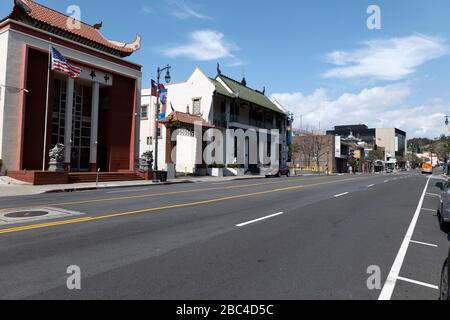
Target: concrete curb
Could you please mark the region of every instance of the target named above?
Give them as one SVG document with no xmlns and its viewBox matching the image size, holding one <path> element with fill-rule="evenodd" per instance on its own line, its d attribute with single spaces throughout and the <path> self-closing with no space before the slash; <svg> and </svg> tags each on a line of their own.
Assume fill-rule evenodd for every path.
<svg viewBox="0 0 450 320">
<path fill-rule="evenodd" d="M 57 189 L 49 190 L 42 192 L 42 194 L 61 193 L 68 193 L 82 191 L 87 191 L 114 189 L 121 189 L 141 187 L 152 187 L 168 185 L 185 184 L 191 183 L 195 183 L 195 182 L 183 180 L 183 181 L 172 182 L 156 183 L 142 184 L 117 186 L 119 185 L 107 186 L 84 187 L 78 188 L 71 188 Z"/>
<path fill-rule="evenodd" d="M 141 187 L 153 187 L 171 185 L 183 184 L 187 184 L 204 183 L 209 181 L 205 181 L 197 180 L 199 181 L 191 180 L 182 180 L 178 181 L 175 181 L 160 183 L 138 184 L 132 185 L 127 185 L 119 186 L 121 185 L 105 186 L 82 187 L 80 188 L 65 188 L 61 189 L 61 188 L 49 190 L 43 192 L 40 194 L 64 193 L 68 193 L 82 191 L 87 191 L 115 189 L 121 189 Z M 265 179 L 265 177 L 253 177 L 249 178 L 239 178 L 227 180 L 230 181 L 241 181 L 248 180 Z M 214 180 L 210 182 L 215 182 Z"/>
</svg>

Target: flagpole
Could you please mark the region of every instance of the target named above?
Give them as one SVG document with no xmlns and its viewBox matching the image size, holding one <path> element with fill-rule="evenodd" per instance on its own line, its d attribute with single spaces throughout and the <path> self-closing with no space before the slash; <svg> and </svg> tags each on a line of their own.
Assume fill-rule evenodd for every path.
<svg viewBox="0 0 450 320">
<path fill-rule="evenodd" d="M 48 121 L 48 116 L 49 98 L 49 94 L 50 74 L 51 67 L 52 47 L 51 40 L 50 38 L 49 51 L 48 67 L 47 78 L 46 97 L 45 116 L 45 118 L 44 137 L 43 158 L 42 167 L 42 171 L 45 171 L 46 166 L 47 146 L 47 141 Z"/>
</svg>

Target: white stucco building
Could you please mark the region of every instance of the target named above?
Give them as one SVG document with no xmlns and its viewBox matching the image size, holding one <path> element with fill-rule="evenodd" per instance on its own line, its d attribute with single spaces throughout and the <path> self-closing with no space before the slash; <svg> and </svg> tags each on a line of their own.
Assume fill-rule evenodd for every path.
<svg viewBox="0 0 450 320">
<path fill-rule="evenodd" d="M 202 162 L 201 155 L 198 151 L 203 150 L 205 146 L 199 146 L 193 132 L 193 121 L 202 121 L 206 129 L 214 128 L 225 133 L 226 129 L 241 129 L 245 131 L 250 129 L 259 132 L 266 130 L 278 129 L 280 133 L 280 148 L 278 157 L 281 164 L 285 164 L 288 157 L 287 136 L 287 111 L 277 102 L 273 102 L 265 95 L 264 91 L 255 90 L 247 86 L 245 79 L 239 82 L 222 74 L 219 68 L 217 76 L 213 78 L 208 77 L 197 67 L 186 81 L 165 85 L 168 90 L 167 107 L 167 120 L 160 123 L 161 133 L 158 148 L 158 168 L 171 171 L 169 166 L 174 166 L 178 173 L 195 173 L 200 174 L 205 172 L 205 165 L 197 165 Z M 154 140 L 155 98 L 150 96 L 150 89 L 143 91 L 141 105 L 141 154 L 146 150 L 153 150 Z M 257 172 L 262 166 L 249 161 L 249 150 L 254 144 L 247 138 L 245 148 L 245 162 L 241 167 L 247 171 Z M 175 122 L 176 129 L 180 129 L 175 141 L 170 143 L 170 135 L 173 131 Z M 218 161 L 226 165 L 232 164 L 226 157 L 227 150 L 224 144 L 223 161 Z M 175 163 L 172 164 L 170 159 L 173 149 L 177 149 L 174 153 Z"/>
</svg>

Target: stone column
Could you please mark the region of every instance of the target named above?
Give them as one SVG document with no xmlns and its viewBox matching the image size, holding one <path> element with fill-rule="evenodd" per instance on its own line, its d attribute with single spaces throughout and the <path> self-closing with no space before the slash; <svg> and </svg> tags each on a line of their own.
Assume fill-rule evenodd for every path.
<svg viewBox="0 0 450 320">
<path fill-rule="evenodd" d="M 98 129 L 99 107 L 99 93 L 100 85 L 98 82 L 94 82 L 92 86 L 92 101 L 91 124 L 91 128 L 90 151 L 90 171 L 94 173 L 97 169 L 97 161 L 98 133 Z"/>
<path fill-rule="evenodd" d="M 66 83 L 66 95 L 65 118 L 65 128 L 64 139 L 65 153 L 64 162 L 65 170 L 69 170 L 71 162 L 71 149 L 73 141 L 72 140 L 72 134 L 73 112 L 73 107 L 74 83 L 74 79 L 69 77 Z"/>
</svg>

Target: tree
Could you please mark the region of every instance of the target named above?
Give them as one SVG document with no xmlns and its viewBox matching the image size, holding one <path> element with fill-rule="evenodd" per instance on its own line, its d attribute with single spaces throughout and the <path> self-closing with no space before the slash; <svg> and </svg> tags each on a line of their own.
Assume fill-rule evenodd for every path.
<svg viewBox="0 0 450 320">
<path fill-rule="evenodd" d="M 328 144 L 329 136 L 319 135 L 312 133 L 300 137 L 296 139 L 297 143 L 293 145 L 291 149 L 293 153 L 293 159 L 298 163 L 302 163 L 304 167 L 311 167 L 314 163 L 318 170 L 320 170 L 320 165 L 322 157 L 330 151 Z"/>
<path fill-rule="evenodd" d="M 385 158 L 384 152 L 380 149 L 378 148 L 377 150 L 373 150 L 369 152 L 369 160 L 372 162 L 378 161 L 380 160 L 384 160 Z"/>
<path fill-rule="evenodd" d="M 315 160 L 317 172 L 318 171 L 319 173 L 320 169 L 320 161 L 323 156 L 330 152 L 329 148 L 327 147 L 328 137 L 329 136 L 317 135 L 313 135 L 311 136 L 312 154 Z M 328 156 L 327 158 L 327 163 L 328 161 Z"/>
<path fill-rule="evenodd" d="M 301 149 L 301 145 L 297 144 L 291 144 L 289 147 L 289 151 L 290 157 L 292 161 L 293 166 L 296 168 L 300 161 L 299 153 L 300 155 Z"/>
</svg>

